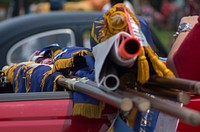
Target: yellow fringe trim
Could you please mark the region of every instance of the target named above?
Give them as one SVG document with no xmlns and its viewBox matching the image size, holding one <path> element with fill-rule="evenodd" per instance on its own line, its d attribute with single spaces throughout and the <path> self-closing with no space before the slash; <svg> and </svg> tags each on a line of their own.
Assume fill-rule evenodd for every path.
<svg viewBox="0 0 200 132">
<path fill-rule="evenodd" d="M 97 36 L 94 31 L 94 23 L 93 23 L 91 32 L 91 36 L 97 44 L 98 42 L 99 44 L 98 38 L 97 40 Z"/>
<path fill-rule="evenodd" d="M 66 78 L 62 75 L 58 75 L 60 76 L 57 76 L 54 80 L 53 92 L 57 91 L 57 86 L 56 83 L 57 85 L 56 81 L 60 78 Z"/>
<path fill-rule="evenodd" d="M 136 107 L 133 107 L 131 111 L 130 112 L 130 113 L 127 118 L 128 123 L 130 128 L 133 128 L 134 126 L 137 113 L 137 111 L 138 111 Z"/>
<path fill-rule="evenodd" d="M 14 75 L 14 71 L 17 67 L 21 65 L 22 64 L 15 64 L 11 66 L 10 67 L 3 71 L 7 78 L 9 82 L 13 83 L 14 79 L 13 80 Z"/>
<path fill-rule="evenodd" d="M 73 67 L 74 65 L 73 63 L 75 55 L 76 56 L 81 56 L 88 55 L 93 56 L 93 55 L 90 51 L 86 50 L 79 50 L 81 51 L 74 52 L 71 56 L 71 58 L 61 58 L 55 61 L 55 62 L 52 69 L 49 71 L 48 71 L 42 75 L 44 76 L 41 83 L 41 87 L 43 90 L 45 82 L 46 78 L 54 72 L 61 70 L 59 69 L 64 69 Z"/>
<path fill-rule="evenodd" d="M 152 64 L 156 73 L 158 74 L 156 75 L 170 77 L 175 77 L 172 71 L 171 71 L 167 68 L 165 64 L 160 61 L 159 58 L 156 53 L 152 50 L 150 46 L 148 45 L 149 46 L 145 47 L 145 50 L 148 56 L 149 57 Z"/>
<path fill-rule="evenodd" d="M 90 104 L 80 103 L 75 103 L 74 105 L 73 112 L 73 116 L 83 116 L 89 118 L 94 118 L 98 119 L 101 118 L 102 112 L 105 106 L 105 103 L 101 102 L 100 102 L 99 106 L 94 105 Z"/>
<path fill-rule="evenodd" d="M 27 84 L 26 88 L 26 92 L 29 92 L 30 91 L 31 79 L 31 75 L 34 69 L 35 68 L 31 68 L 27 71 L 26 76 L 26 80 L 27 80 L 26 84 Z"/>
<path fill-rule="evenodd" d="M 114 132 L 114 128 L 112 127 L 111 127 L 105 132 Z"/>
<path fill-rule="evenodd" d="M 3 71 L 9 82 L 13 83 L 13 76 L 14 78 L 13 74 L 14 76 L 14 70 L 19 66 L 23 64 L 21 63 L 17 63 L 19 64 L 14 64 L 10 66 L 7 66 L 9 67 L 4 70 Z M 33 63 L 35 62 L 27 62 L 26 66 L 27 65 L 28 66 Z"/>
<path fill-rule="evenodd" d="M 112 36 L 120 32 L 121 31 L 127 32 L 129 31 L 127 22 L 126 21 L 126 16 L 124 12 L 124 10 L 126 10 L 136 23 L 140 28 L 140 24 L 139 21 L 136 17 L 134 13 L 129 10 L 123 3 L 119 3 L 112 7 L 108 12 L 104 14 L 103 19 L 104 17 L 104 20 L 96 21 L 94 22 L 101 24 L 102 24 L 102 26 L 92 27 L 95 28 L 102 28 L 99 30 L 99 34 L 94 38 L 97 38 L 97 41 L 95 42 L 102 42 L 106 40 Z M 122 16 L 120 17 L 125 19 L 123 20 L 122 18 L 122 21 L 118 23 L 115 22 L 119 22 L 115 19 L 115 15 Z"/>
<path fill-rule="evenodd" d="M 19 84 L 18 80 L 19 74 L 21 70 L 21 68 L 22 70 L 24 66 L 23 66 L 19 69 L 18 70 L 14 79 L 14 80 L 16 84 L 15 89 L 15 93 L 17 93 L 19 89 Z"/>
<path fill-rule="evenodd" d="M 50 75 L 52 74 L 52 69 L 43 74 L 43 77 L 40 85 L 41 87 L 42 92 L 43 91 L 45 83 L 46 78 Z"/>
<path fill-rule="evenodd" d="M 148 80 L 150 76 L 149 69 L 149 65 L 147 60 L 145 54 L 144 48 L 142 46 L 141 51 L 138 57 L 138 75 L 137 80 L 142 84 L 146 83 Z"/>
<path fill-rule="evenodd" d="M 52 53 L 52 55 L 51 59 L 53 59 L 58 53 L 62 52 L 62 49 L 59 49 L 55 51 Z"/>
</svg>

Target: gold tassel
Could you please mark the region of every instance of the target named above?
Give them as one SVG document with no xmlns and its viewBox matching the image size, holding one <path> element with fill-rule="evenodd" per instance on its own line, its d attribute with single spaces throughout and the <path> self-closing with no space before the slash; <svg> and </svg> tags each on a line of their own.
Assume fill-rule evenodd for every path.
<svg viewBox="0 0 200 132">
<path fill-rule="evenodd" d="M 8 68 L 3 71 L 7 78 L 9 82 L 13 83 L 14 71 L 19 65 L 22 65 L 20 64 L 15 64 L 11 66 L 8 67 L 10 68 Z"/>
<path fill-rule="evenodd" d="M 149 73 L 150 75 L 149 70 L 149 65 L 145 55 L 144 46 L 143 48 L 142 46 L 141 51 L 138 57 L 138 76 L 137 80 L 142 84 L 143 84 L 148 81 L 148 80 L 150 76 Z"/>
<path fill-rule="evenodd" d="M 105 104 L 106 103 L 100 102 L 99 106 L 93 105 L 93 104 L 77 103 L 74 104 L 73 112 L 73 116 L 83 116 L 89 118 L 94 118 L 98 119 L 101 118 L 102 112 L 105 106 Z"/>
<path fill-rule="evenodd" d="M 160 61 L 159 58 L 156 53 L 152 50 L 150 46 L 148 45 L 149 46 L 145 47 L 145 50 L 148 56 L 149 57 L 152 64 L 156 73 L 158 74 L 156 75 L 170 77 L 175 77 L 172 71 L 171 71 L 167 68 L 165 64 Z"/>
</svg>

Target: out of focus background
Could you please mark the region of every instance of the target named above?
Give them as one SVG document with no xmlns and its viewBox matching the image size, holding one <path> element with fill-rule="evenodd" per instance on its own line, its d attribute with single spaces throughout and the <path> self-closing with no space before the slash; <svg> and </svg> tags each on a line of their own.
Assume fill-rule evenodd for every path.
<svg viewBox="0 0 200 132">
<path fill-rule="evenodd" d="M 183 16 L 194 15 L 199 15 L 200 11 L 200 0 L 125 0 L 132 4 L 135 13 L 141 16 L 147 21 L 151 28 L 155 33 L 168 51 L 173 41 L 173 35 L 176 30 L 180 20 Z M 61 10 L 64 11 L 103 11 L 103 10 L 108 2 L 109 4 L 109 0 L 0 0 L 0 22 L 15 17 L 32 13 L 44 13 Z"/>
</svg>

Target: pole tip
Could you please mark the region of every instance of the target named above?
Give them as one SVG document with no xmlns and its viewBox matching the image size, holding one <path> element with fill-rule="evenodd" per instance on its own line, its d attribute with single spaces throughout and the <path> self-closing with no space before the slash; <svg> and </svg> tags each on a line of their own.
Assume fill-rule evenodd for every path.
<svg viewBox="0 0 200 132">
<path fill-rule="evenodd" d="M 131 100 L 127 98 L 124 98 L 122 101 L 122 102 L 120 106 L 121 110 L 125 112 L 127 112 L 131 110 L 133 106 L 133 104 Z"/>
</svg>

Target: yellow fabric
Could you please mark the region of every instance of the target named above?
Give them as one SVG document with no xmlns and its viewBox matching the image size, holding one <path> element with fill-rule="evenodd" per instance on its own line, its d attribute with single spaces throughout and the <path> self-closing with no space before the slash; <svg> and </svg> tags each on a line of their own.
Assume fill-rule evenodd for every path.
<svg viewBox="0 0 200 132">
<path fill-rule="evenodd" d="M 114 127 L 110 127 L 106 132 L 114 132 Z"/>
<path fill-rule="evenodd" d="M 57 91 L 57 85 L 56 81 L 60 78 L 64 78 L 64 76 L 60 75 L 56 77 L 54 81 L 53 92 Z"/>
<path fill-rule="evenodd" d="M 121 4 L 117 4 L 111 8 L 108 12 L 104 14 L 103 19 L 104 17 L 104 20 L 96 21 L 95 22 L 99 24 L 102 24 L 102 26 L 94 27 L 92 28 L 100 28 L 99 33 L 96 38 L 97 38 L 97 41 L 95 41 L 100 43 L 106 40 L 112 36 L 120 32 L 120 31 L 129 32 L 128 27 L 128 25 L 126 21 L 127 20 L 124 11 L 125 10 L 127 11 L 139 27 L 140 25 L 139 21 L 136 17 L 124 4 L 120 3 Z"/>
<path fill-rule="evenodd" d="M 93 23 L 91 32 L 91 36 L 97 44 L 98 42 L 99 44 L 98 38 L 97 40 L 97 36 L 94 31 L 95 26 L 94 28 L 94 23 Z"/>
<path fill-rule="evenodd" d="M 134 126 L 137 113 L 137 111 L 138 111 L 136 107 L 133 107 L 129 114 L 127 118 L 128 123 L 130 128 L 133 128 Z"/>
<path fill-rule="evenodd" d="M 46 72 L 45 74 L 44 72 L 44 76 L 41 83 L 41 87 L 43 90 L 45 82 L 46 78 L 54 72 L 58 71 L 62 69 L 72 68 L 74 65 L 73 63 L 75 55 L 76 56 L 81 56 L 88 55 L 93 56 L 93 55 L 90 51 L 86 50 L 79 50 L 81 51 L 74 52 L 71 56 L 71 58 L 60 58 L 56 60 L 54 64 L 52 69 L 51 70 Z"/>
<path fill-rule="evenodd" d="M 149 65 L 147 60 L 145 54 L 144 48 L 142 47 L 141 51 L 138 57 L 138 73 L 137 80 L 142 84 L 146 83 L 148 80 L 150 76 L 149 69 Z"/>
<path fill-rule="evenodd" d="M 18 78 L 19 74 L 20 70 L 20 68 L 17 72 L 16 76 L 15 76 L 14 80 L 16 84 L 14 90 L 15 88 L 15 93 L 17 93 L 19 88 L 18 85 L 19 87 Z"/>
<path fill-rule="evenodd" d="M 15 64 L 11 66 L 8 67 L 10 68 L 8 68 L 3 71 L 7 78 L 9 82 L 13 83 L 13 80 L 14 70 L 20 65 L 22 64 Z"/>
<path fill-rule="evenodd" d="M 30 90 L 31 79 L 31 75 L 34 69 L 35 68 L 30 68 L 26 73 L 26 78 L 25 78 L 27 82 L 25 83 L 27 84 L 26 88 L 26 92 L 29 92 Z"/>
<path fill-rule="evenodd" d="M 94 118 L 98 119 L 101 118 L 102 112 L 105 106 L 105 103 L 101 102 L 100 101 L 99 106 L 94 105 L 90 104 L 80 103 L 75 103 L 74 105 L 73 112 L 73 116 L 83 116 L 89 118 Z"/>
<path fill-rule="evenodd" d="M 62 49 L 59 49 L 55 51 L 52 53 L 52 60 L 58 53 L 62 52 Z"/>
<path fill-rule="evenodd" d="M 172 71 L 167 68 L 165 64 L 160 61 L 159 58 L 156 53 L 152 50 L 150 46 L 148 45 L 149 46 L 145 47 L 145 50 L 148 56 L 149 57 L 152 64 L 156 73 L 158 74 L 156 75 L 170 77 L 175 77 Z"/>
</svg>

